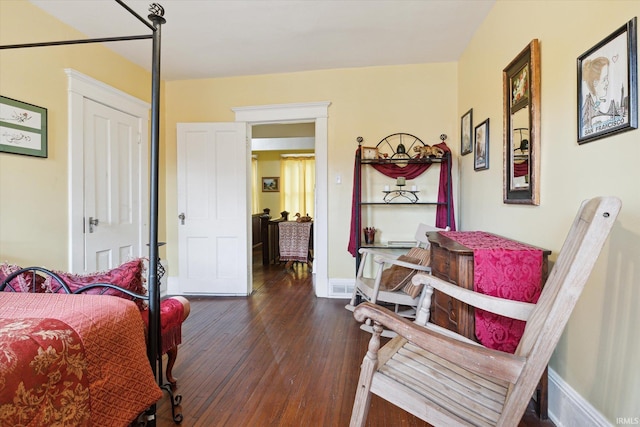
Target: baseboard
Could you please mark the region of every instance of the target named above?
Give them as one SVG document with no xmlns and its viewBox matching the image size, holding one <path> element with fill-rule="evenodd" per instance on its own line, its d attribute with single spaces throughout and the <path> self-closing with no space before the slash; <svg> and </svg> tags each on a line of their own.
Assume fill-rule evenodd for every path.
<svg viewBox="0 0 640 427">
<path fill-rule="evenodd" d="M 548 382 L 549 392 L 549 417 L 557 427 L 591 426 L 598 427 L 610 427 L 611 423 L 567 383 L 556 372 L 549 368 Z"/>
</svg>

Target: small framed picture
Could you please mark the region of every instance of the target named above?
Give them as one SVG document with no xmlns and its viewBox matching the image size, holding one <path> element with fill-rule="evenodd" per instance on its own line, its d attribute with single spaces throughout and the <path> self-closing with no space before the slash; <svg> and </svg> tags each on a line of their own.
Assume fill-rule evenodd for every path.
<svg viewBox="0 0 640 427">
<path fill-rule="evenodd" d="M 465 155 L 472 152 L 473 142 L 472 128 L 473 120 L 473 109 L 469 109 L 461 118 L 461 155 Z"/>
<path fill-rule="evenodd" d="M 45 158 L 48 156 L 47 145 L 47 109 L 6 97 L 0 95 L 0 152 L 12 153 Z"/>
<path fill-rule="evenodd" d="M 578 121 L 578 145 L 621 132 L 638 128 L 637 69 L 637 17 L 629 21 L 578 58 L 577 65 L 578 97 L 577 101 Z"/>
<path fill-rule="evenodd" d="M 489 119 L 487 119 L 475 127 L 475 143 L 474 166 L 475 171 L 489 169 Z"/>
<path fill-rule="evenodd" d="M 362 150 L 362 159 L 372 160 L 380 158 L 379 157 L 378 147 L 364 147 L 363 145 Z"/>
<path fill-rule="evenodd" d="M 262 180 L 262 191 L 265 192 L 279 192 L 279 177 L 263 177 Z"/>
</svg>

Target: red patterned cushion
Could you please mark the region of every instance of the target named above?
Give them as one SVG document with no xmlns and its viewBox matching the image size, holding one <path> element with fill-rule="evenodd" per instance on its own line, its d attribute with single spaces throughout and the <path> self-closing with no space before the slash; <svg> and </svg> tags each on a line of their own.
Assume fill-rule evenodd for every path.
<svg viewBox="0 0 640 427">
<path fill-rule="evenodd" d="M 77 275 L 59 271 L 54 272 L 62 278 L 72 291 L 75 291 L 90 284 L 101 283 L 107 283 L 115 285 L 131 291 L 140 295 L 145 295 L 147 291 L 145 287 L 145 281 L 144 274 L 145 270 L 143 259 L 137 259 L 124 263 L 118 267 L 104 272 L 99 272 L 82 275 Z M 129 299 L 131 298 L 124 293 L 111 289 L 95 288 L 84 293 L 91 294 L 100 294 L 113 295 Z M 61 292 L 61 288 L 57 282 L 49 277 L 45 282 L 45 286 L 48 292 L 57 293 Z M 142 311 L 146 306 L 146 301 L 137 299 L 134 301 Z"/>
<path fill-rule="evenodd" d="M 161 301 L 160 306 L 160 323 L 162 342 L 161 354 L 166 354 L 168 350 L 181 344 L 181 327 L 184 315 L 184 307 L 182 303 L 176 299 L 170 297 Z M 141 312 L 142 318 L 145 324 L 145 335 L 147 332 L 149 317 L 149 310 L 147 309 Z"/>
<path fill-rule="evenodd" d="M 5 291 L 25 292 L 29 293 L 38 292 L 44 292 L 43 284 L 45 279 L 39 275 L 26 272 L 19 275 L 8 284 L 12 287 L 10 289 L 9 286 L 5 287 Z M 17 265 L 6 263 L 0 264 L 0 283 L 2 283 L 8 276 L 22 268 Z M 35 276 L 35 289 L 33 285 L 33 279 Z"/>
</svg>

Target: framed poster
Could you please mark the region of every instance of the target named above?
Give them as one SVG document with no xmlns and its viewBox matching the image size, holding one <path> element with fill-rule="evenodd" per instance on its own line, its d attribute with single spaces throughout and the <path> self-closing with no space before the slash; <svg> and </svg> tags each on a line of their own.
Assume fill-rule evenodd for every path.
<svg viewBox="0 0 640 427">
<path fill-rule="evenodd" d="M 262 191 L 265 192 L 279 192 L 279 177 L 263 177 L 262 180 Z"/>
<path fill-rule="evenodd" d="M 6 97 L 0 95 L 0 152 L 2 152 L 46 158 L 48 154 L 47 149 L 47 109 Z"/>
<path fill-rule="evenodd" d="M 473 115 L 473 109 L 469 109 L 461 118 L 461 155 L 465 155 L 472 152 L 472 143 L 473 139 L 472 135 Z"/>
<path fill-rule="evenodd" d="M 489 119 L 487 119 L 475 127 L 475 143 L 474 166 L 475 171 L 489 169 Z"/>
<path fill-rule="evenodd" d="M 578 143 L 581 144 L 622 132 L 638 128 L 637 71 L 637 29 L 635 17 L 624 25 L 590 49 L 578 58 L 577 65 L 578 97 L 577 101 L 578 119 Z"/>
</svg>

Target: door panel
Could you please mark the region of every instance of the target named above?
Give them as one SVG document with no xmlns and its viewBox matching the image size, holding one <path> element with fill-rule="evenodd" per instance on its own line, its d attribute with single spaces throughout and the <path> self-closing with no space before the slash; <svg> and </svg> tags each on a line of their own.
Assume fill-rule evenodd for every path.
<svg viewBox="0 0 640 427">
<path fill-rule="evenodd" d="M 181 292 L 189 294 L 248 295 L 250 282 L 249 247 L 248 238 L 249 234 L 247 178 L 249 160 L 246 137 L 246 125 L 242 123 L 195 123 L 191 124 L 178 124 L 178 212 L 184 215 L 184 224 L 179 219 L 179 278 Z"/>
<path fill-rule="evenodd" d="M 95 271 L 113 268 L 130 259 L 141 254 L 141 225 L 139 220 L 141 176 L 139 168 L 140 155 L 138 118 L 95 102 L 87 100 L 85 104 L 85 122 L 84 171 L 85 271 Z"/>
</svg>

